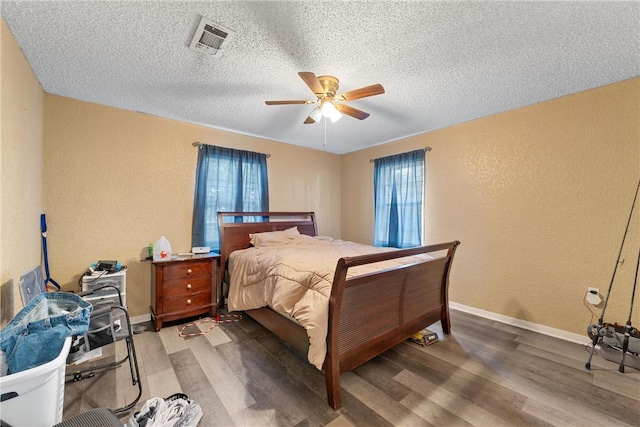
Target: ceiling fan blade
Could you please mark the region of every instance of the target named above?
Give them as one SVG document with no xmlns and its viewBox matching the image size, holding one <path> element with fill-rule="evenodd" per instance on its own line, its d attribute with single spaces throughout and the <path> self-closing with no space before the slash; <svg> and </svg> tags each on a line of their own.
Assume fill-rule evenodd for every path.
<svg viewBox="0 0 640 427">
<path fill-rule="evenodd" d="M 367 118 L 370 114 L 344 104 L 339 104 L 335 106 L 337 110 L 341 113 L 351 116 L 360 120 L 363 120 Z"/>
<path fill-rule="evenodd" d="M 380 84 L 376 84 L 365 87 L 346 92 L 336 96 L 335 100 L 342 101 L 348 101 L 361 98 L 377 95 L 385 93 L 384 87 Z"/>
<path fill-rule="evenodd" d="M 313 110 L 304 122 L 304 124 L 311 124 L 319 122 L 322 118 L 322 112 L 320 108 L 317 107 L 313 109 Z"/>
<path fill-rule="evenodd" d="M 316 96 L 321 97 L 325 95 L 325 91 L 315 74 L 311 72 L 298 72 L 299 75 L 311 90 Z"/>
<path fill-rule="evenodd" d="M 281 105 L 300 104 L 310 104 L 314 103 L 314 101 L 304 100 L 282 100 L 280 101 L 265 101 L 266 106 L 267 105 Z"/>
</svg>

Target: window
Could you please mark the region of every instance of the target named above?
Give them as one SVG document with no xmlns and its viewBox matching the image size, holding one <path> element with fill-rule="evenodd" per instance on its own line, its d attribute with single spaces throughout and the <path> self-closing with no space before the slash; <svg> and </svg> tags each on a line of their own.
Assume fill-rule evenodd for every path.
<svg viewBox="0 0 640 427">
<path fill-rule="evenodd" d="M 268 211 L 269 207 L 268 198 L 268 182 L 266 158 L 266 154 L 202 144 L 199 148 L 196 175 L 196 182 L 193 225 L 193 246 L 207 246 L 217 252 L 220 246 L 217 212 L 233 212 Z M 242 217 L 249 222 L 256 219 L 250 217 Z"/>
<path fill-rule="evenodd" d="M 400 154 L 374 160 L 374 207 L 375 211 L 374 234 L 374 246 L 402 248 L 420 246 L 422 241 L 422 221 L 424 182 L 424 149 L 411 152 Z"/>
</svg>

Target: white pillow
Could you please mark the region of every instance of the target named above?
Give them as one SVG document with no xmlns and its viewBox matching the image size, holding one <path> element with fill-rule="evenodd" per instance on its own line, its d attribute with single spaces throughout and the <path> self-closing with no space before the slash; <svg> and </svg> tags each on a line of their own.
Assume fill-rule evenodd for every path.
<svg viewBox="0 0 640 427">
<path fill-rule="evenodd" d="M 282 231 L 278 231 L 258 233 L 250 234 L 250 243 L 255 247 L 259 247 L 271 245 L 285 242 L 300 235 L 297 227 L 293 227 Z"/>
</svg>

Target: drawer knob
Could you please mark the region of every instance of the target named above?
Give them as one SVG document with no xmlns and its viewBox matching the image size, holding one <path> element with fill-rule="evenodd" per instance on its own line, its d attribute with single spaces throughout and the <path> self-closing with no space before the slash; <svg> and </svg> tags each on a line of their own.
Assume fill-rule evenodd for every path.
<svg viewBox="0 0 640 427">
<path fill-rule="evenodd" d="M 187 289 L 191 289 L 192 287 L 192 285 L 191 284 L 187 284 L 186 287 Z"/>
<path fill-rule="evenodd" d="M 187 272 L 187 274 L 191 274 L 192 273 L 192 269 L 188 269 Z"/>
<path fill-rule="evenodd" d="M 187 299 L 186 303 L 188 304 L 186 305 L 190 305 L 192 302 L 192 300 L 191 299 Z"/>
</svg>

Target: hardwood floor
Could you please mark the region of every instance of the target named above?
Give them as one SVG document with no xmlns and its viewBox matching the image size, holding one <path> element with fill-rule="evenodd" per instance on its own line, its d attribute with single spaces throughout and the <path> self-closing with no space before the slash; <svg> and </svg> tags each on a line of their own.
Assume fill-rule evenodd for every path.
<svg viewBox="0 0 640 427">
<path fill-rule="evenodd" d="M 429 328 L 438 332 L 441 340 L 431 346 L 423 347 L 411 342 L 401 344 L 342 377 L 343 407 L 335 412 L 326 403 L 324 375 L 247 316 L 237 323 L 222 323 L 207 334 L 188 338 L 177 336 L 183 325 L 170 323 L 157 334 L 148 323 L 147 332 L 133 336 L 142 377 L 143 393 L 137 409 L 150 397 L 166 397 L 177 392 L 185 393 L 203 408 L 204 415 L 199 426 L 431 426 L 543 426 L 640 426 L 640 371 L 628 367 L 623 375 L 615 363 L 594 355 L 591 372 L 583 369 L 589 352 L 584 347 L 451 309 L 453 334 L 444 338 L 438 323 Z M 100 406 L 115 408 L 130 402 L 138 392 L 132 385 L 128 365 L 65 386 L 64 418 Z M 125 355 L 124 343 L 120 341 L 116 345 L 103 347 L 104 359 Z M 210 329 L 211 322 L 188 327 L 185 332 Z M 131 414 L 126 413 L 120 418 L 124 424 Z"/>
</svg>

